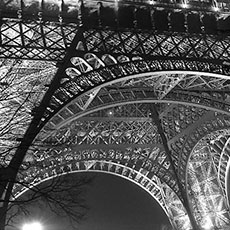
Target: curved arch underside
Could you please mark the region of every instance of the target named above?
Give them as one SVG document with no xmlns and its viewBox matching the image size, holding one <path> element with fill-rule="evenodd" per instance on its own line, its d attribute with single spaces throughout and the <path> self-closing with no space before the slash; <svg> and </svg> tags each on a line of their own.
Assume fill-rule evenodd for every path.
<svg viewBox="0 0 230 230">
<path fill-rule="evenodd" d="M 128 177 L 131 177 L 131 169 L 144 177 L 147 181 L 156 183 L 155 177 L 159 178 L 159 182 L 169 188 L 178 197 L 176 203 L 183 203 L 183 198 L 177 183 L 177 175 L 184 189 L 188 183 L 187 191 L 191 207 L 197 222 L 201 226 L 207 222 L 217 227 L 224 227 L 229 226 L 229 219 L 225 180 L 227 174 L 228 152 L 223 146 L 227 146 L 229 134 L 228 128 L 230 124 L 228 116 L 223 114 L 190 105 L 163 103 L 156 104 L 168 142 L 170 150 L 170 156 L 167 155 L 162 141 L 155 123 L 151 116 L 152 103 L 134 103 L 101 108 L 92 112 L 85 110 L 86 115 L 77 116 L 73 119 L 68 120 L 61 125 L 57 125 L 57 130 L 45 128 L 46 134 L 39 136 L 25 159 L 24 170 L 22 170 L 22 177 L 27 179 L 28 184 L 41 181 L 45 178 L 59 174 L 59 170 L 74 171 L 76 167 L 91 167 L 90 163 L 101 162 L 108 164 L 117 164 L 121 167 L 129 168 Z M 165 211 L 177 229 L 188 229 L 188 220 L 187 214 L 183 214 L 184 218 L 178 218 L 178 213 L 170 210 L 171 204 L 167 203 Z M 213 210 L 218 203 L 219 208 L 214 215 Z M 173 168 L 169 159 L 173 160 L 174 168 Z M 171 194 L 166 193 L 167 200 Z M 120 171 L 125 174 L 125 169 Z M 203 149 L 207 149 L 205 155 Z M 215 156 L 211 153 L 215 150 Z M 35 168 L 40 165 L 41 169 Z M 22 191 L 20 186 L 18 192 Z M 197 204 L 195 209 L 193 203 Z M 88 163 L 80 163 L 87 161 Z"/>
<path fill-rule="evenodd" d="M 33 172 L 27 171 L 27 165 L 37 164 L 41 158 L 44 165 L 47 160 L 51 165 L 44 166 L 46 170 L 53 168 L 54 175 L 56 164 L 51 160 L 60 161 L 67 159 L 72 153 L 77 163 L 83 160 L 113 162 L 133 169 L 143 174 L 150 180 L 156 175 L 159 179 L 161 184 L 165 184 L 178 198 L 178 204 L 183 204 L 183 196 L 177 182 L 179 178 L 182 188 L 186 191 L 186 180 L 189 180 L 188 195 L 192 190 L 193 186 L 198 182 L 197 176 L 190 178 L 191 154 L 197 143 L 209 133 L 214 133 L 219 130 L 223 130 L 229 128 L 228 90 L 230 86 L 227 76 L 214 74 L 210 76 L 206 73 L 202 75 L 197 72 L 182 73 L 181 71 L 167 71 L 165 72 L 145 72 L 121 77 L 88 90 L 84 94 L 76 95 L 65 103 L 61 102 L 61 106 L 44 127 L 31 147 L 25 159 L 25 163 L 21 171 L 23 178 L 28 178 L 28 183 L 33 183 L 33 175 L 39 180 L 45 179 L 45 173 L 41 169 L 42 176 L 37 176 L 35 168 L 31 168 Z M 219 198 L 220 208 L 218 214 L 218 218 L 210 211 L 209 216 L 207 210 L 211 210 L 214 206 L 209 206 L 206 211 L 202 210 L 205 214 L 201 216 L 202 194 L 195 199 L 194 195 L 188 196 L 191 202 L 200 204 L 194 210 L 194 215 L 199 225 L 210 222 L 215 226 L 225 227 L 229 225 L 229 217 L 226 211 L 228 206 L 226 195 L 226 185 L 227 165 L 229 164 L 228 153 L 222 145 L 219 150 L 219 166 L 209 164 L 209 168 L 217 168 L 215 173 L 210 176 L 220 187 L 214 196 Z M 178 229 L 188 229 L 188 218 L 186 212 L 182 215 L 186 218 L 179 218 L 179 214 L 174 211 L 170 211 L 170 207 L 176 205 L 168 203 L 165 209 L 173 225 Z M 75 66 L 74 77 L 66 71 L 70 75 L 69 79 L 77 79 L 85 74 L 79 71 L 91 71 L 91 65 L 81 58 L 74 58 L 72 61 Z M 157 108 L 163 129 L 168 141 L 171 156 L 167 154 L 156 124 L 152 116 L 152 106 Z M 215 145 L 219 146 L 223 138 L 227 142 L 228 132 L 220 132 L 218 139 L 215 134 L 210 140 Z M 88 54 L 87 58 L 100 66 L 103 62 L 94 55 Z M 103 61 L 107 58 L 114 62 L 111 67 L 119 66 L 115 58 L 108 56 Z M 122 56 L 124 62 L 133 65 L 127 57 Z M 48 109 L 50 115 L 53 115 L 55 110 Z M 215 185 L 211 184 L 209 189 L 215 189 Z M 62 86 L 68 82 L 63 78 Z M 141 59 L 132 63 L 142 63 Z M 28 172 L 30 176 L 25 176 L 24 171 Z M 211 194 L 207 199 L 213 201 Z M 203 174 L 203 181 L 208 181 Z M 188 168 L 188 174 L 186 178 L 186 168 Z M 167 199 L 171 193 L 166 193 Z M 67 168 L 69 163 L 65 162 Z M 203 142 L 203 146 L 208 144 Z"/>
<path fill-rule="evenodd" d="M 227 76 L 229 73 L 228 67 L 214 64 L 213 68 L 211 62 L 199 62 L 180 60 L 145 60 L 137 55 L 133 60 L 123 55 L 116 57 L 122 59 L 121 63 L 114 57 L 110 55 L 99 57 L 93 54 L 88 53 L 85 59 L 78 57 L 71 57 L 69 67 L 65 68 L 60 85 L 53 95 L 45 112 L 42 122 L 46 122 L 64 106 L 78 97 L 92 90 L 118 82 L 126 81 L 141 76 L 136 82 L 143 81 L 147 78 L 147 84 L 150 86 L 135 84 L 135 79 L 133 84 L 127 84 L 123 89 L 122 84 L 118 86 L 120 90 L 134 88 L 133 92 L 137 92 L 137 96 L 134 94 L 125 99 L 143 99 L 173 101 L 181 101 L 187 103 L 192 103 L 210 107 L 228 113 L 229 109 L 228 103 L 225 99 L 229 97 L 226 93 L 220 90 L 228 87 L 229 82 Z M 202 86 L 207 87 L 207 90 L 201 94 Z M 185 87 L 191 83 L 199 86 L 194 88 L 191 86 Z M 157 72 L 163 70 L 162 74 Z M 155 76 L 154 72 L 158 73 Z M 135 86 L 138 87 L 135 91 Z"/>
<path fill-rule="evenodd" d="M 192 229 L 189 218 L 183 205 L 181 201 L 172 189 L 169 188 L 166 184 L 161 182 L 159 178 L 153 175 L 152 178 L 146 176 L 147 171 L 143 170 L 138 171 L 132 168 L 128 165 L 125 165 L 120 162 L 116 164 L 112 159 L 111 161 L 103 160 L 87 159 L 87 157 L 83 157 L 81 160 L 77 159 L 75 153 L 69 153 L 68 156 L 60 157 L 57 163 L 57 159 L 51 159 L 47 157 L 45 159 L 41 159 L 37 161 L 35 165 L 30 165 L 29 170 L 24 171 L 19 177 L 23 178 L 23 184 L 15 184 L 14 191 L 14 195 L 16 199 L 28 190 L 28 186 L 35 186 L 43 182 L 52 178 L 70 173 L 83 172 L 103 172 L 113 174 L 124 178 L 138 185 L 147 192 L 157 201 L 168 217 L 173 227 L 184 230 Z M 94 152 L 93 155 L 97 154 Z"/>
<path fill-rule="evenodd" d="M 167 214 L 175 229 L 192 229 L 189 219 L 192 215 L 200 228 L 223 229 L 229 227 L 229 215 L 228 188 L 226 180 L 230 163 L 229 159 L 230 91 L 229 36 L 204 31 L 209 27 L 205 24 L 206 10 L 210 11 L 210 6 L 195 7 L 199 12 L 199 31 L 190 31 L 189 17 L 194 13 L 187 15 L 176 2 L 175 7 L 184 18 L 183 31 L 177 31 L 173 26 L 174 11 L 167 14 L 169 28 L 162 30 L 153 27 L 143 30 L 137 27 L 139 20 L 134 21 L 137 25 L 130 28 L 122 27 L 118 17 L 119 26 L 103 26 L 102 13 L 103 8 L 97 9 L 96 13 L 88 16 L 96 15 L 98 24 L 89 28 L 84 25 L 84 13 L 75 21 L 64 21 L 66 15 L 59 15 L 59 19 L 51 21 L 45 17 L 45 9 L 41 8 L 41 14 L 29 21 L 26 16 L 24 3 L 19 7 L 20 11 L 16 12 L 14 7 L 3 1 L 4 10 L 12 12 L 10 19 L 4 15 L 0 22 L 0 57 L 15 58 L 20 60 L 1 60 L 0 72 L 2 93 L 0 113 L 2 135 L 1 164 L 7 167 L 20 143 L 30 135 L 36 136 L 27 153 L 18 175 L 18 180 L 30 186 L 49 178 L 69 172 L 89 170 L 100 170 L 121 175 L 133 181 L 149 192 L 160 204 Z M 15 184 L 14 195 L 18 195 L 25 191 L 23 187 Z M 217 5 L 222 7 L 221 15 L 230 6 L 218 1 Z M 158 8 L 151 9 L 145 2 L 144 7 L 154 16 Z M 23 136 L 33 123 L 36 127 L 27 136 Z M 54 63 L 42 62 L 40 60 L 63 61 L 54 67 Z M 217 12 L 207 13 L 218 22 Z M 6 128 L 6 123 L 11 125 Z"/>
<path fill-rule="evenodd" d="M 226 76 L 214 74 L 210 77 L 206 72 L 202 75 L 197 72 L 182 73 L 181 71 L 167 71 L 165 72 L 154 72 L 130 75 L 103 84 L 73 98 L 65 103 L 61 103 L 62 109 L 59 109 L 44 127 L 31 147 L 25 159 L 24 169 L 20 171 L 22 178 L 26 178 L 27 182 L 33 184 L 52 175 L 45 172 L 50 170 L 55 176 L 56 164 L 60 165 L 63 159 L 73 159 L 77 162 L 86 161 L 110 162 L 128 167 L 144 175 L 151 181 L 154 176 L 158 177 L 161 184 L 165 184 L 178 198 L 178 204 L 183 204 L 183 197 L 177 183 L 178 177 L 182 186 L 186 191 L 186 180 L 189 180 L 188 195 L 199 180 L 198 175 L 191 177 L 190 173 L 193 166 L 191 155 L 198 142 L 208 134 L 229 128 L 228 91 L 230 84 Z M 211 179 L 220 185 L 220 189 L 216 191 L 215 198 L 219 197 L 220 208 L 216 216 L 211 211 L 214 206 L 209 206 L 201 215 L 202 195 L 196 197 L 192 195 L 188 196 L 191 203 L 200 204 L 194 210 L 196 221 L 201 225 L 207 222 L 212 222 L 213 226 L 219 226 L 224 227 L 229 225 L 229 217 L 226 211 L 228 206 L 226 195 L 226 184 L 227 166 L 229 161 L 228 153 L 221 144 L 215 157 L 219 159 L 219 166 L 209 164 L 209 168 L 216 168 L 216 172 L 211 175 Z M 172 224 L 178 229 L 188 229 L 188 218 L 186 212 L 182 215 L 186 218 L 180 218 L 178 212 L 170 211 L 170 207 L 176 204 L 166 203 L 165 209 Z M 156 124 L 152 116 L 152 106 L 157 108 L 163 129 L 168 141 L 171 156 L 167 154 Z M 80 71 L 88 71 L 91 65 L 81 58 L 73 58 L 75 73 L 82 75 Z M 228 136 L 227 132 L 220 132 L 218 139 L 214 133 L 208 143 L 212 142 L 214 147 L 219 146 L 223 139 L 227 142 Z M 95 55 L 89 54 L 87 58 L 100 66 L 102 62 Z M 40 170 L 41 176 L 36 174 L 38 170 L 32 166 L 39 163 L 46 171 Z M 114 62 L 111 66 L 119 66 L 116 59 L 109 56 L 104 58 Z M 133 65 L 127 57 L 123 56 L 124 63 Z M 22 187 L 15 188 L 15 192 L 20 194 Z M 207 177 L 204 173 L 202 181 L 208 181 Z M 69 163 L 65 162 L 63 167 L 71 167 Z M 73 78 L 70 73 L 69 79 L 77 79 L 78 74 Z M 208 191 L 215 188 L 212 182 Z M 213 201 L 214 195 L 206 199 Z M 202 166 L 205 158 L 199 161 Z M 166 193 L 167 199 L 170 197 L 170 193 Z M 55 110 L 48 110 L 52 115 Z M 64 79 L 62 84 L 69 82 Z M 203 147 L 208 144 L 202 142 Z M 187 178 L 185 172 L 188 167 Z M 138 59 L 136 63 L 143 61 Z M 209 216 L 207 211 L 210 210 Z"/>
</svg>

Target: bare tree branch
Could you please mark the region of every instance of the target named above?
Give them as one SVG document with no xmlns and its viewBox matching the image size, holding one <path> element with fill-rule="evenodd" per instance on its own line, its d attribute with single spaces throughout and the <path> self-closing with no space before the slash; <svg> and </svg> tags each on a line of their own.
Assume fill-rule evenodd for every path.
<svg viewBox="0 0 230 230">
<path fill-rule="evenodd" d="M 1 91 L 0 98 L 0 169 L 2 173 L 0 180 L 0 185 L 7 183 L 14 187 L 21 186 L 28 189 L 22 196 L 15 198 L 13 194 L 7 194 L 6 206 L 9 202 L 6 226 L 13 226 L 17 221 L 20 215 L 30 215 L 30 208 L 39 205 L 47 208 L 54 213 L 62 217 L 69 218 L 70 223 L 76 223 L 82 220 L 88 208 L 85 201 L 86 188 L 90 185 L 93 179 L 88 177 L 77 177 L 73 174 L 54 178 L 31 188 L 31 184 L 25 182 L 25 171 L 31 169 L 30 163 L 25 160 L 18 175 L 17 181 L 10 181 L 7 175 L 9 167 L 9 163 L 17 148 L 20 143 L 20 138 L 22 138 L 32 118 L 34 109 L 39 105 L 41 99 L 46 91 L 46 84 L 50 83 L 56 71 L 56 67 L 52 64 L 38 62 L 7 60 L 0 60 L 0 87 Z M 31 148 L 33 154 L 44 145 L 38 141 Z M 30 175 L 31 178 L 36 182 L 36 175 Z M 6 197 L 1 197 L 0 202 L 6 201 Z M 36 164 L 36 170 L 43 165 L 37 166 Z M 51 147 L 54 143 L 50 143 Z"/>
<path fill-rule="evenodd" d="M 89 208 L 86 203 L 86 193 L 87 189 L 92 183 L 94 178 L 86 176 L 76 176 L 76 174 L 69 174 L 61 177 L 57 177 L 47 181 L 39 185 L 30 188 L 29 185 L 23 184 L 23 182 L 18 182 L 29 188 L 27 192 L 17 199 L 10 201 L 10 205 L 8 209 L 7 226 L 13 226 L 18 216 L 29 215 L 31 207 L 38 206 L 49 210 L 57 216 L 61 218 L 67 218 L 72 227 L 77 229 L 77 224 L 83 220 Z"/>
</svg>

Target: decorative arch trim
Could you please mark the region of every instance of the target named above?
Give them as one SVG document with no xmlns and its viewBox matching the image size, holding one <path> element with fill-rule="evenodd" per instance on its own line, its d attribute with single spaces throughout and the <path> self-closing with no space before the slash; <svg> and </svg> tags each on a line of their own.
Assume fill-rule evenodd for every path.
<svg viewBox="0 0 230 230">
<path fill-rule="evenodd" d="M 225 79 L 227 79 L 230 72 L 230 67 L 227 65 L 223 65 L 223 62 L 214 63 L 206 61 L 174 59 L 164 60 L 166 59 L 160 60 L 136 60 L 134 61 L 121 63 L 103 67 L 103 66 L 97 69 L 91 70 L 87 67 L 84 68 L 83 72 L 79 73 L 80 68 L 76 69 L 77 74 L 64 74 L 62 82 L 58 89 L 54 93 L 46 110 L 46 115 L 43 117 L 41 125 L 45 123 L 66 105 L 79 96 L 91 91 L 122 80 L 144 76 L 149 76 L 160 73 L 161 74 L 174 74 L 178 73 L 185 74 L 192 74 L 203 75 Z M 66 70 L 66 72 L 69 68 L 74 69 L 75 67 L 74 65 L 70 65 Z"/>
</svg>

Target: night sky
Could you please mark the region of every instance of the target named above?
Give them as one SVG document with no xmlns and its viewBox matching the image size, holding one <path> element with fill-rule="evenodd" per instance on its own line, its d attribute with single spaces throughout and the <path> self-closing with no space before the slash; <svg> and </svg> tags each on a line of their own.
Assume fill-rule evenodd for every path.
<svg viewBox="0 0 230 230">
<path fill-rule="evenodd" d="M 81 230 L 148 230 L 158 230 L 164 224 L 169 224 L 166 216 L 157 202 L 145 191 L 135 184 L 127 180 L 117 176 L 101 173 L 88 175 L 96 175 L 92 185 L 88 188 L 86 197 L 87 203 L 90 208 L 84 220 L 79 224 L 78 229 Z M 19 220 L 22 222 L 28 220 L 38 220 L 44 224 L 44 230 L 73 230 L 65 219 L 58 218 L 47 210 L 37 210 L 35 206 L 33 211 L 30 215 Z"/>
<path fill-rule="evenodd" d="M 91 206 L 91 209 L 88 214 L 88 220 L 84 221 L 80 227 L 83 230 L 88 230 L 92 229 L 97 230 L 118 230 L 116 229 L 125 230 L 142 230 L 157 229 L 162 224 L 167 222 L 167 218 L 159 205 L 148 193 L 132 182 L 116 176 L 103 174 L 98 174 L 95 180 L 94 186 L 92 187 L 88 197 L 88 201 Z"/>
</svg>

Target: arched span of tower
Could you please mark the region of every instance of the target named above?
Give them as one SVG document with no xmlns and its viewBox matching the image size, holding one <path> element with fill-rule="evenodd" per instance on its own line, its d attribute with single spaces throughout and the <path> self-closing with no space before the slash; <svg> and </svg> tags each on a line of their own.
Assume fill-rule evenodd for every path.
<svg viewBox="0 0 230 230">
<path fill-rule="evenodd" d="M 80 4 L 70 4 L 64 1 L 60 4 L 50 6 L 48 2 L 38 3 L 32 11 L 31 3 L 13 4 L 3 1 L 3 17 L 1 25 L 1 43 L 3 51 L 1 53 L 9 58 L 22 58 L 43 60 L 63 60 L 62 56 L 68 46 L 69 48 L 63 62 L 59 63 L 60 68 L 55 79 L 56 85 L 51 87 L 53 95 L 40 124 L 47 120 L 60 109 L 61 105 L 67 103 L 76 96 L 110 81 L 132 75 L 160 71 L 192 71 L 219 74 L 229 76 L 228 52 L 229 36 L 223 36 L 210 29 L 210 25 L 206 23 L 208 18 L 212 19 L 214 24 L 220 22 L 215 11 L 209 12 L 211 6 L 196 5 L 195 9 L 201 14 L 189 14 L 181 8 L 181 4 L 169 4 L 172 9 L 164 15 L 167 26 L 162 29 L 155 27 L 155 12 L 158 16 L 159 9 L 143 1 L 139 4 L 132 2 L 126 2 L 112 3 L 104 2 L 98 5 L 94 2 L 85 1 Z M 150 26 L 144 29 L 137 26 L 141 19 L 136 17 L 135 10 L 145 10 L 150 19 L 153 15 L 154 20 L 150 20 Z M 127 10 L 131 15 L 131 26 L 120 24 L 119 10 Z M 109 10 L 114 13 L 114 19 L 119 24 L 107 24 L 107 18 L 101 15 Z M 173 10 L 180 12 L 183 30 L 178 30 L 174 20 L 179 16 Z M 221 10 L 218 14 L 224 14 L 226 9 L 225 3 L 217 3 Z M 191 20 L 194 16 L 198 27 L 195 31 L 188 29 L 193 26 Z M 77 14 L 67 14 L 64 9 L 72 9 Z M 31 21 L 31 13 L 38 13 L 38 17 Z M 48 17 L 49 10 L 53 17 Z M 163 4 L 159 1 L 157 7 Z M 76 16 L 81 15 L 81 20 Z M 6 18 L 7 12 L 10 18 Z M 91 24 L 94 20 L 97 24 Z M 51 54 L 52 58 L 46 57 Z"/>
<path fill-rule="evenodd" d="M 227 98 L 228 94 L 220 89 L 225 89 L 229 86 L 228 76 L 229 72 L 221 65 L 216 66 L 214 71 L 209 63 L 193 62 L 181 60 L 146 60 L 138 56 L 133 60 L 123 55 L 116 58 L 122 58 L 122 63 L 118 61 L 110 55 L 105 55 L 104 62 L 95 55 L 88 52 L 85 56 L 88 60 L 77 57 L 70 58 L 70 64 L 63 72 L 60 84 L 53 94 L 50 100 L 41 123 L 45 123 L 61 109 L 66 105 L 79 96 L 91 91 L 94 95 L 101 87 L 107 86 L 115 83 L 134 79 L 134 84 L 125 84 L 128 88 L 137 86 L 131 91 L 135 94 L 130 98 L 150 99 L 181 102 L 192 103 L 202 106 L 207 107 L 228 113 L 229 109 Z M 136 77 L 140 81 L 146 81 L 142 88 L 136 89 L 139 87 L 138 82 L 135 86 Z M 147 82 L 154 84 L 155 83 L 154 87 L 148 87 Z M 122 86 L 116 89 L 127 90 Z M 206 91 L 202 91 L 201 85 L 205 87 Z M 110 63 L 106 63 L 108 60 Z"/>
<path fill-rule="evenodd" d="M 147 177 L 145 169 L 138 171 L 127 165 L 101 159 L 96 156 L 101 154 L 100 151 L 93 150 L 88 152 L 85 151 L 80 157 L 70 153 L 66 156 L 62 155 L 59 159 L 45 157 L 37 158 L 34 162 L 30 162 L 30 170 L 22 171 L 18 179 L 23 179 L 23 183 L 17 184 L 16 182 L 13 192 L 15 200 L 28 190 L 34 186 L 36 186 L 48 180 L 52 180 L 53 178 L 71 173 L 88 172 L 100 172 L 112 174 L 126 179 L 136 184 L 150 194 L 153 199 L 155 199 L 164 211 L 173 227 L 177 229 L 187 230 L 192 228 L 187 213 L 178 197 L 166 184 L 161 182 L 160 179 L 153 175 L 152 178 Z"/>
<path fill-rule="evenodd" d="M 100 107 L 95 110 L 93 106 L 85 108 L 85 113 L 76 114 L 75 120 L 67 118 L 61 124 L 44 129 L 47 138 L 47 131 L 51 135 L 48 139 L 43 139 L 43 147 L 47 142 L 48 148 L 40 155 L 46 157 L 55 156 L 61 154 L 68 154 L 72 152 L 79 159 L 83 159 L 97 155 L 94 151 L 100 151 L 101 157 L 107 161 L 115 161 L 137 170 L 144 171 L 149 179 L 154 175 L 158 176 L 160 180 L 169 186 L 181 199 L 180 189 L 176 186 L 176 181 L 175 174 L 171 168 L 169 159 L 166 154 L 155 124 L 151 117 L 151 103 L 145 103 L 140 103 L 112 105 L 114 107 Z M 168 140 L 175 169 L 178 176 L 183 187 L 186 187 L 185 178 L 186 172 L 186 168 L 193 164 L 189 160 L 190 154 L 196 143 L 209 133 L 212 138 L 209 139 L 213 141 L 217 135 L 214 133 L 224 134 L 229 131 L 217 131 L 227 128 L 230 124 L 228 116 L 205 109 L 189 105 L 164 103 L 159 103 L 157 107 L 163 122 L 163 126 Z M 228 226 L 229 215 L 226 212 L 228 206 L 226 196 L 226 188 L 224 187 L 214 194 L 226 205 L 219 211 L 226 214 L 222 223 L 218 225 L 217 220 L 213 220 L 217 226 Z M 226 178 L 226 167 L 222 167 L 218 174 L 222 174 L 222 181 L 215 173 L 212 175 L 218 183 L 223 183 L 223 178 Z M 203 212 L 202 219 L 197 217 L 197 222 L 201 225 L 207 220 Z M 192 203 L 197 198 L 195 194 L 188 196 Z M 200 164 L 204 164 L 205 160 L 201 159 Z M 188 194 L 193 190 L 189 187 Z M 206 175 L 203 171 L 203 176 L 205 179 Z M 198 180 L 198 173 L 195 178 Z M 221 220 L 224 217 L 219 215 Z M 42 134 L 40 138 L 45 138 Z M 27 157 L 29 162 L 30 156 Z"/>
<path fill-rule="evenodd" d="M 52 117 L 47 125 L 49 128 L 63 126 L 65 122 L 68 122 L 80 116 L 108 107 L 113 107 L 119 105 L 132 103 L 168 103 L 177 104 L 177 103 L 209 110 L 229 115 L 230 107 L 228 91 L 230 84 L 228 76 L 190 71 L 161 71 L 155 72 L 134 73 L 127 76 L 117 77 L 108 82 L 102 82 L 102 84 L 84 93 L 80 92 L 68 100 L 67 87 L 65 95 L 67 102 L 63 102 L 60 98 L 62 94 L 55 94 L 53 98 L 53 107 L 50 106 L 48 109 Z M 58 101 L 63 105 L 55 111 L 55 105 L 57 105 L 57 101 Z M 131 63 L 123 69 L 127 69 Z M 69 85 L 68 85 L 70 90 L 73 88 Z M 98 77 L 101 76 L 97 72 Z M 62 89 L 66 88 L 64 85 Z"/>
<path fill-rule="evenodd" d="M 228 116 L 205 109 L 197 107 L 180 104 L 165 104 L 159 103 L 157 106 L 169 144 L 174 165 L 174 171 L 170 164 L 169 156 L 167 156 L 161 139 L 154 122 L 151 117 L 151 103 L 135 103 L 133 104 L 127 104 L 106 108 L 102 107 L 96 111 L 94 110 L 88 113 L 84 116 L 82 114 L 73 119 L 68 122 L 63 122 L 62 126 L 58 124 L 55 132 L 53 129 L 46 129 L 46 132 L 50 131 L 50 136 L 45 138 L 41 134 L 42 139 L 36 141 L 25 159 L 25 171 L 32 175 L 27 169 L 26 164 L 30 165 L 36 158 L 44 160 L 50 164 L 50 169 L 54 167 L 55 163 L 51 160 L 62 162 L 72 158 L 71 153 L 74 157 L 74 160 L 83 161 L 85 160 L 94 161 L 95 159 L 106 162 L 114 162 L 131 168 L 142 173 L 151 180 L 156 175 L 160 181 L 170 187 L 181 200 L 181 194 L 177 185 L 175 171 L 179 177 L 181 185 L 186 188 L 185 177 L 185 168 L 193 164 L 188 160 L 192 150 L 185 151 L 184 147 L 189 147 L 194 148 L 195 144 L 206 135 L 214 132 L 225 133 L 220 129 L 227 128 L 230 124 Z M 215 193 L 223 203 L 227 202 L 224 188 Z M 197 197 L 191 194 L 188 188 L 189 199 L 193 202 Z M 229 223 L 227 214 L 225 219 L 222 223 L 222 227 Z M 197 222 L 201 225 L 207 220 L 205 219 L 197 218 Z M 222 183 L 215 173 L 213 176 L 218 183 Z M 221 209 L 220 213 L 226 212 L 227 203 L 225 207 Z M 199 164 L 203 165 L 206 161 L 202 159 Z M 30 175 L 29 180 L 34 179 Z M 206 218 L 204 214 L 201 218 Z M 214 141 L 215 137 L 210 139 Z M 198 174 L 195 178 L 198 180 Z M 46 170 L 46 166 L 42 166 Z M 216 226 L 220 226 L 215 222 Z M 212 137 L 217 136 L 213 134 Z"/>
<path fill-rule="evenodd" d="M 146 120 L 151 121 L 151 109 L 152 104 L 159 104 L 160 117 L 163 123 L 164 131 L 167 137 L 175 167 L 180 178 L 182 185 L 185 186 L 185 173 L 189 155 L 197 142 L 207 134 L 230 126 L 228 116 L 229 112 L 228 93 L 229 82 L 227 76 L 214 76 L 205 75 L 201 76 L 194 73 L 190 75 L 185 75 L 181 73 L 164 72 L 163 76 L 159 71 L 158 73 L 144 74 L 140 76 L 132 76 L 119 80 L 115 80 L 114 83 L 106 84 L 72 100 L 54 116 L 49 121 L 39 135 L 38 140 L 41 140 L 52 134 L 52 130 L 61 129 L 73 121 L 85 116 L 89 119 L 93 119 L 90 114 L 94 113 L 101 116 L 99 111 L 106 109 L 107 112 L 102 112 L 103 116 L 108 120 L 115 119 L 113 112 L 121 118 L 123 114 L 128 119 L 128 113 L 136 119 L 142 117 Z M 125 115 L 124 105 L 128 107 Z M 108 114 L 112 112 L 111 116 Z"/>
<path fill-rule="evenodd" d="M 213 1 L 169 0 L 143 1 L 102 1 L 98 4 L 94 1 L 86 0 L 79 3 L 64 0 L 50 4 L 50 1 L 4 1 L 0 2 L 1 9 L 0 22 L 0 57 L 4 58 L 0 71 L 1 79 L 0 83 L 7 95 L 3 99 L 1 118 L 3 122 L 12 120 L 6 115 L 13 109 L 13 124 L 1 138 L 4 144 L 1 148 L 1 169 L 10 181 L 14 180 L 19 167 L 19 175 L 37 156 L 58 157 L 66 152 L 74 152 L 76 156 L 81 157 L 84 151 L 100 150 L 100 157 L 105 157 L 107 161 L 125 165 L 138 171 L 147 170 L 149 179 L 154 175 L 173 190 L 185 207 L 194 229 L 198 226 L 205 228 L 211 224 L 214 229 L 227 226 L 229 217 L 225 215 L 222 222 L 211 212 L 208 203 L 213 202 L 212 191 L 219 200 L 218 212 L 226 213 L 224 180 L 229 163 L 226 164 L 228 145 L 227 136 L 220 134 L 219 143 L 215 138 L 211 140 L 215 144 L 209 145 L 202 139 L 207 135 L 229 127 L 229 93 L 230 89 L 229 74 L 230 69 L 229 56 L 229 46 L 230 42 L 228 21 L 230 5 L 224 0 Z M 210 156 L 215 149 L 218 153 L 219 164 L 212 164 L 209 156 L 196 163 L 196 153 Z M 5 189 L 11 188 L 5 181 L 0 189 L 0 194 L 4 199 Z M 58 69 L 54 77 L 55 67 L 41 61 L 59 61 L 57 65 Z M 199 181 L 198 171 L 203 171 L 207 178 Z M 213 185 L 203 187 L 203 180 Z M 198 182 L 200 182 L 197 191 L 193 188 Z M 26 88 L 29 96 L 24 101 Z M 222 185 L 216 190 L 215 183 Z M 22 164 L 23 159 L 29 147 L 29 150 Z M 182 224 L 175 227 L 181 229 Z"/>
<path fill-rule="evenodd" d="M 204 134 L 229 126 L 228 109 L 228 96 L 229 82 L 226 76 L 218 75 L 214 74 L 211 76 L 207 74 L 199 75 L 194 72 L 189 72 L 190 75 L 184 75 L 180 72 L 173 72 L 157 72 L 155 76 L 153 72 L 133 75 L 128 75 L 109 82 L 103 83 L 99 86 L 88 90 L 84 93 L 80 93 L 70 101 L 65 103 L 60 103 L 62 109 L 56 111 L 56 115 L 52 117 L 42 131 L 38 138 L 43 137 L 44 132 L 49 132 L 53 129 L 58 129 L 56 140 L 46 141 L 53 144 L 52 149 L 56 148 L 55 144 L 60 144 L 62 151 L 72 151 L 73 144 L 77 145 L 79 140 L 84 144 L 90 145 L 90 148 L 102 149 L 107 156 L 109 149 L 104 146 L 105 144 L 113 142 L 116 153 L 120 151 L 122 156 L 125 156 L 125 152 L 131 144 L 130 153 L 138 153 L 136 157 L 130 164 L 138 170 L 143 168 L 158 176 L 165 183 L 183 200 L 181 192 L 178 186 L 176 177 L 179 176 L 181 186 L 185 187 L 184 173 L 189 155 L 190 151 L 184 151 L 189 145 L 190 149 Z M 151 106 L 156 106 L 159 113 L 172 155 L 169 157 L 165 152 L 165 147 L 157 130 L 156 124 L 151 115 L 152 111 Z M 81 131 L 75 136 L 78 140 L 70 140 L 74 135 L 68 127 L 71 122 L 73 127 Z M 183 90 L 188 91 L 187 96 L 187 101 L 182 97 Z M 113 118 L 113 111 L 109 111 L 112 107 L 120 119 Z M 195 139 L 190 135 L 196 128 L 199 135 L 195 134 Z M 79 66 L 87 64 L 82 58 L 77 58 L 81 63 Z M 169 94 L 178 95 L 176 100 Z M 78 146 L 78 147 L 76 151 L 85 149 Z M 197 219 L 197 222 L 201 224 L 202 219 Z M 58 141 L 61 135 L 64 141 Z M 50 114 L 54 115 L 54 111 L 49 110 Z M 173 161 L 173 167 L 170 161 L 171 157 Z M 70 145 L 63 149 L 65 144 Z M 50 151 L 51 155 L 57 153 Z M 107 117 L 108 122 L 103 118 Z M 123 116 L 127 117 L 123 121 Z M 29 154 L 27 159 L 31 159 Z M 102 143 L 103 146 L 97 146 Z M 75 152 L 77 156 L 80 153 Z M 115 93 L 119 90 L 119 94 Z M 35 144 L 32 148 L 37 144 L 35 140 Z M 179 147 L 179 151 L 175 149 Z M 100 118 L 100 111 L 102 115 Z"/>
</svg>

